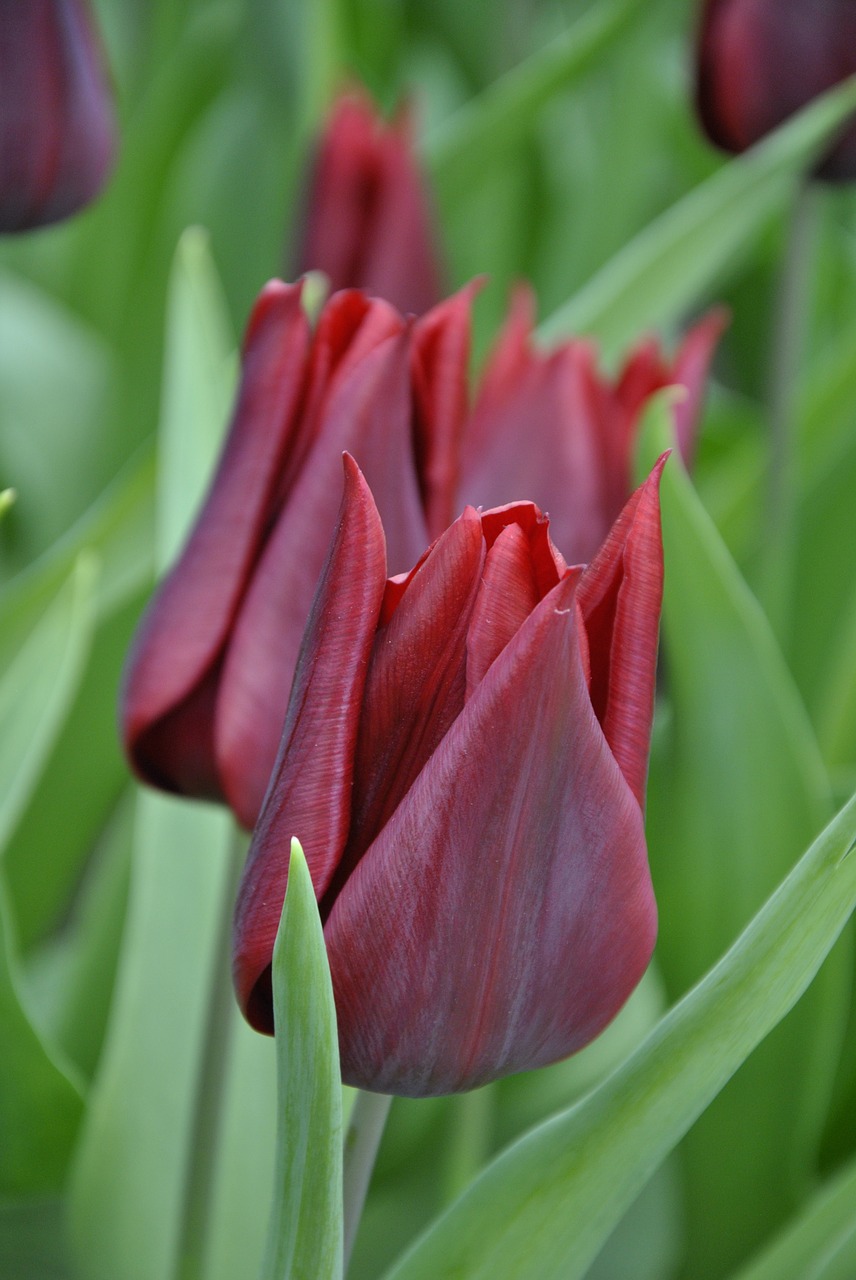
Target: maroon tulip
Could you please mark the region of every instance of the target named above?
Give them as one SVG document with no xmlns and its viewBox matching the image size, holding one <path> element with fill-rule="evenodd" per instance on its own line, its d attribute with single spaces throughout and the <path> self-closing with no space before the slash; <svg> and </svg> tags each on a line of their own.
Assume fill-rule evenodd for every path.
<svg viewBox="0 0 856 1280">
<path fill-rule="evenodd" d="M 386 581 L 383 530 L 370 491 L 354 463 L 346 458 L 346 488 L 338 526 L 307 629 L 277 761 L 247 862 L 237 906 L 234 971 L 239 1001 L 253 1027 L 272 1032 L 271 957 L 286 885 L 290 840 L 296 835 L 303 843 L 322 913 L 337 1007 L 343 1077 L 347 1083 L 382 1092 L 425 1095 L 469 1089 L 508 1073 L 553 1062 L 585 1046 L 612 1020 L 648 964 L 656 933 L 656 912 L 647 863 L 642 811 L 652 715 L 662 575 L 658 482 L 662 464 L 631 498 L 591 566 L 570 570 L 549 539 L 547 521 L 531 502 L 480 513 L 467 508 L 406 576 Z"/>
<path fill-rule="evenodd" d="M 90 202 L 100 191 L 115 161 L 116 131 L 113 101 L 86 0 L 0 0 L 0 232 L 25 230 L 61 220 Z"/>
<path fill-rule="evenodd" d="M 341 97 L 334 106 L 321 141 L 307 195 L 296 274 L 317 268 L 329 277 L 333 291 L 353 286 L 389 300 L 404 313 L 422 314 L 442 298 L 440 266 L 434 240 L 428 198 L 414 152 L 409 112 L 402 110 L 392 124 L 384 123 L 365 94 L 353 91 Z"/>
<path fill-rule="evenodd" d="M 596 349 L 588 342 L 570 339 L 548 354 L 532 348 L 533 299 L 528 288 L 520 288 L 514 295 L 508 320 L 489 361 L 463 438 L 459 500 L 493 506 L 514 493 L 532 500 L 551 516 L 551 537 L 569 559 L 582 562 L 592 558 L 632 490 L 633 454 L 638 426 L 648 398 L 666 385 L 681 384 L 687 393 L 674 412 L 681 454 L 690 460 L 710 360 L 725 323 L 724 311 L 714 310 L 689 332 L 671 365 L 663 357 L 655 340 L 646 340 L 633 350 L 615 384 L 598 374 Z"/>
<path fill-rule="evenodd" d="M 699 43 L 697 99 L 702 125 L 713 142 L 727 151 L 740 153 L 756 142 L 817 96 L 856 72 L 856 6 L 852 0 L 706 0 L 702 15 Z M 856 179 L 856 126 L 851 126 L 817 169 L 817 176 L 831 180 Z"/>
<path fill-rule="evenodd" d="M 339 507 L 342 450 L 352 451 L 372 483 L 385 524 L 392 570 L 405 570 L 451 519 L 468 350 L 469 291 L 456 295 L 414 324 L 386 304 L 350 290 L 332 296 L 312 333 L 300 302 L 300 287 L 275 281 L 262 292 L 250 320 L 244 346 L 242 379 L 233 421 L 208 498 L 180 558 L 152 600 L 137 635 L 128 666 L 122 704 L 123 736 L 132 765 L 143 780 L 171 791 L 228 802 L 245 825 L 254 825 L 276 754 L 301 639 Z"/>
</svg>

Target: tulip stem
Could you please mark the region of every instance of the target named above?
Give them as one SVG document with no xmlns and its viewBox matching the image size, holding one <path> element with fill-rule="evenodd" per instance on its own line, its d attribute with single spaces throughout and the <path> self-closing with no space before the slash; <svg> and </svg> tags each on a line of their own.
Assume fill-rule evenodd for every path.
<svg viewBox="0 0 856 1280">
<path fill-rule="evenodd" d="M 360 1091 L 356 1096 L 344 1142 L 343 1165 L 344 1211 L 344 1273 L 347 1271 L 373 1169 L 392 1099 L 389 1095 Z"/>
<path fill-rule="evenodd" d="M 805 180 L 798 187 L 793 201 L 778 289 L 772 331 L 768 401 L 770 458 L 768 480 L 765 539 L 762 556 L 761 595 L 770 619 L 782 639 L 786 636 L 794 565 L 797 480 L 797 387 L 803 358 L 811 288 L 813 251 L 817 228 L 818 197 L 809 180 Z"/>
</svg>

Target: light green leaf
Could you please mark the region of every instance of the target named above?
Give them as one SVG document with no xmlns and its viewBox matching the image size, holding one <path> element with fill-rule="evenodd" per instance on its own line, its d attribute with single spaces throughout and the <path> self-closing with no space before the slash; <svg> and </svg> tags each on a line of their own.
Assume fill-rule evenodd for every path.
<svg viewBox="0 0 856 1280">
<path fill-rule="evenodd" d="M 72 701 L 84 664 L 92 630 L 92 598 L 96 567 L 91 557 L 80 557 L 70 577 L 6 667 L 0 679 L 0 853 L 6 846 L 33 790 Z"/>
<path fill-rule="evenodd" d="M 0 491 L 0 518 L 7 513 L 14 503 L 17 495 L 14 489 L 8 488 Z"/>
<path fill-rule="evenodd" d="M 623 33 L 640 7 L 639 0 L 608 0 L 589 8 L 581 18 L 544 48 L 507 73 L 443 124 L 426 142 L 427 159 L 433 178 L 441 191 L 469 186 L 474 175 L 493 159 L 506 155 L 508 148 L 530 131 L 539 111 L 557 94 L 573 86 Z"/>
<path fill-rule="evenodd" d="M 583 1101 L 538 1127 L 501 1155 L 393 1269 L 386 1280 L 575 1280 L 582 1277 L 606 1237 L 666 1155 L 750 1053 L 799 998 L 827 955 L 856 903 L 856 857 L 848 856 L 856 843 L 856 797 L 826 829 L 720 962 L 661 1022 L 626 1063 Z"/>
<path fill-rule="evenodd" d="M 664 471 L 661 489 L 665 567 L 663 649 L 673 718 L 652 761 L 648 809 L 649 849 L 660 914 L 659 962 L 671 999 L 679 997 L 719 957 L 785 874 L 832 809 L 829 785 L 812 729 L 766 619 L 732 561 L 674 452 Z M 813 1170 L 840 1049 L 840 1029 L 846 1006 L 849 958 L 840 947 L 797 1010 L 768 1040 L 691 1131 L 683 1147 L 688 1248 L 694 1279 L 720 1274 L 753 1249 L 793 1211 Z M 671 440 L 670 417 L 663 401 L 652 408 L 642 441 L 648 464 Z"/>
<path fill-rule="evenodd" d="M 843 1170 L 815 1193 L 795 1220 L 784 1229 L 767 1248 L 733 1276 L 732 1280 L 804 1280 L 818 1276 L 817 1269 L 837 1242 L 843 1244 L 856 1230 L 856 1162 Z M 853 1273 L 851 1258 L 851 1270 L 841 1274 L 851 1277 Z"/>
<path fill-rule="evenodd" d="M 236 377 L 230 355 L 234 345 L 220 283 L 210 256 L 208 236 L 201 228 L 189 228 L 179 240 L 170 281 L 167 320 L 167 335 L 159 432 L 158 559 L 162 566 L 169 564 L 186 537 L 206 492 L 221 444 Z"/>
<path fill-rule="evenodd" d="M 710 289 L 744 252 L 773 215 L 785 207 L 799 177 L 837 127 L 856 107 L 856 85 L 848 82 L 820 98 L 740 158 L 731 161 L 660 216 L 630 242 L 573 297 L 539 328 L 539 336 L 545 343 L 573 334 L 592 334 L 598 338 L 609 357 L 617 355 L 644 330 L 675 321 Z"/>
<path fill-rule="evenodd" d="M 310 875 L 299 842 L 293 839 L 285 901 L 273 959 L 274 1016 L 276 1029 L 278 1094 L 276 1193 L 266 1256 L 262 1272 L 263 1280 L 338 1280 L 342 1274 L 342 1097 L 334 1000 L 322 928 Z"/>
<path fill-rule="evenodd" d="M 145 792 L 139 796 L 129 909 L 106 1043 L 92 1092 L 71 1182 L 70 1229 L 77 1262 L 86 1280 L 174 1280 L 185 1245 L 185 1216 L 195 1162 L 210 1160 L 212 1153 L 196 1151 L 203 1079 L 213 1048 L 209 1036 L 212 998 L 221 1003 L 232 1000 L 228 974 L 228 941 L 233 880 L 229 814 L 212 808 Z"/>
</svg>

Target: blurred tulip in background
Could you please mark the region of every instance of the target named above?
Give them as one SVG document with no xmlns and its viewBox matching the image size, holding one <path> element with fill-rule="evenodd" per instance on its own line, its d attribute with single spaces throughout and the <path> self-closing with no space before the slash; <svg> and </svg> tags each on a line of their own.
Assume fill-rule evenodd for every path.
<svg viewBox="0 0 856 1280">
<path fill-rule="evenodd" d="M 85 0 L 0 0 L 0 233 L 27 230 L 64 219 L 84 207 L 98 195 L 114 165 L 117 145 L 117 130 L 113 97 L 92 16 Z"/>
</svg>

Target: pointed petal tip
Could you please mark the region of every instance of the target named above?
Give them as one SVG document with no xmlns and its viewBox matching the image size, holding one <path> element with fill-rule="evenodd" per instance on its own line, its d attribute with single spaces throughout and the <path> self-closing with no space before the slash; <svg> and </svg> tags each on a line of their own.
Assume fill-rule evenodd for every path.
<svg viewBox="0 0 856 1280">
<path fill-rule="evenodd" d="M 302 277 L 294 283 L 287 283 L 278 278 L 273 278 L 264 285 L 255 299 L 245 331 L 242 346 L 244 355 L 258 339 L 262 331 L 267 329 L 269 325 L 281 323 L 299 307 L 304 285 L 304 278 Z"/>
</svg>

